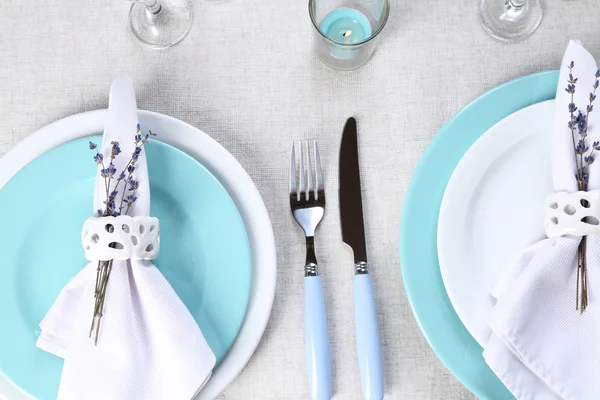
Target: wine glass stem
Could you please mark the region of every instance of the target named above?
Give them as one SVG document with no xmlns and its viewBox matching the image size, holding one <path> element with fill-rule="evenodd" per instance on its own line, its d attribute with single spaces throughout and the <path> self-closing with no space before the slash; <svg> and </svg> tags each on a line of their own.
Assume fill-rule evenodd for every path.
<svg viewBox="0 0 600 400">
<path fill-rule="evenodd" d="M 512 9 L 516 11 L 519 11 L 525 4 L 526 0 L 506 0 L 506 1 L 505 5 L 507 9 Z"/>
<path fill-rule="evenodd" d="M 158 0 L 135 0 L 133 1 L 144 3 L 148 9 L 149 12 L 153 15 L 157 15 L 162 11 L 162 7 Z"/>
</svg>

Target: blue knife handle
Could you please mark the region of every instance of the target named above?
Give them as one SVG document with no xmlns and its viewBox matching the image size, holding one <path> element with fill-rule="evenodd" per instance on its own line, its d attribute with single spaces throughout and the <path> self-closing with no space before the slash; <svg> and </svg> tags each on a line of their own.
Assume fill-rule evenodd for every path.
<svg viewBox="0 0 600 400">
<path fill-rule="evenodd" d="M 332 386 L 330 352 L 326 312 L 324 299 L 320 276 L 306 276 L 304 280 L 305 336 L 306 352 L 311 398 L 314 400 L 330 400 L 332 396 Z"/>
<path fill-rule="evenodd" d="M 358 359 L 364 400 L 381 400 L 384 396 L 383 371 L 380 341 L 377 314 L 372 285 L 371 275 L 367 273 L 354 275 L 354 284 L 355 318 Z"/>
</svg>

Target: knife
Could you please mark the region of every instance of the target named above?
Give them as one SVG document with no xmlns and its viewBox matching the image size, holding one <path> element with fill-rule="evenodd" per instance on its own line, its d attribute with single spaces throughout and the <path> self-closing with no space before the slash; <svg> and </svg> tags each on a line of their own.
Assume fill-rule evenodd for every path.
<svg viewBox="0 0 600 400">
<path fill-rule="evenodd" d="M 353 249 L 354 257 L 354 303 L 357 349 L 362 388 L 364 398 L 370 400 L 381 400 L 384 396 L 382 359 L 377 316 L 371 278 L 367 261 L 361 193 L 356 119 L 350 117 L 345 124 L 341 143 L 339 165 L 340 182 L 339 195 L 342 236 L 344 242 Z"/>
</svg>

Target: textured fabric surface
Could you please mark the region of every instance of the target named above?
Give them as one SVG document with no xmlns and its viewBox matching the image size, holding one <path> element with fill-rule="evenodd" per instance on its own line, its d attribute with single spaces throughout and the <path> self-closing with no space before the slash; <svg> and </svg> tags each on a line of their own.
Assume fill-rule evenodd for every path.
<svg viewBox="0 0 600 400">
<path fill-rule="evenodd" d="M 600 373 L 600 312 L 594 291 L 599 285 L 600 237 L 588 236 L 587 250 L 589 297 L 589 306 L 582 316 L 574 305 L 577 283 L 577 251 L 581 237 L 566 236 L 544 240 L 525 250 L 521 258 L 506 273 L 500 284 L 502 289 L 493 291 L 498 300 L 492 312 L 490 324 L 493 332 L 484 352 L 485 360 L 518 399 L 541 399 L 556 400 L 567 399 L 596 400 L 600 392 L 600 383 L 597 378 Z M 573 101 L 583 112 L 589 101 L 589 94 L 594 84 L 597 66 L 593 56 L 577 41 L 570 41 L 563 59 L 557 91 L 552 140 L 552 163 L 554 191 L 577 192 L 576 167 L 574 159 L 572 134 L 566 124 L 569 120 L 568 105 Z M 598 117 L 593 112 L 588 114 L 587 144 L 592 144 L 600 139 L 600 132 L 596 126 Z M 589 190 L 600 190 L 600 169 L 595 163 L 589 167 Z M 563 90 L 569 77 L 568 64 L 574 62 L 573 76 L 578 80 L 574 96 Z"/>
<path fill-rule="evenodd" d="M 139 108 L 165 113 L 196 126 L 216 139 L 240 161 L 257 184 L 272 218 L 278 253 L 278 285 L 272 315 L 264 337 L 249 364 L 223 394 L 223 399 L 307 399 L 308 393 L 303 338 L 303 279 L 304 245 L 301 231 L 291 217 L 287 197 L 289 156 L 292 140 L 316 138 L 319 142 L 328 199 L 326 215 L 319 228 L 316 244 L 323 280 L 332 349 L 333 388 L 336 399 L 361 399 L 355 348 L 352 295 L 352 256 L 341 242 L 337 195 L 337 157 L 342 128 L 347 117 L 354 115 L 358 119 L 364 208 L 369 255 L 379 315 L 387 397 L 396 400 L 470 400 L 475 398 L 448 372 L 430 349 L 413 316 L 402 285 L 398 249 L 398 231 L 404 195 L 416 163 L 437 131 L 462 107 L 486 91 L 513 78 L 538 71 L 558 68 L 569 39 L 579 37 L 594 56 L 600 55 L 595 0 L 543 0 L 545 15 L 538 32 L 522 43 L 507 45 L 494 41 L 483 32 L 477 19 L 477 0 L 440 1 L 432 0 L 392 0 L 390 17 L 373 59 L 358 71 L 342 73 L 326 68 L 312 52 L 312 31 L 306 0 L 235 0 L 195 2 L 196 20 L 192 32 L 179 46 L 162 52 L 146 49 L 133 40 L 127 26 L 128 4 L 124 1 L 1 0 L 0 21 L 0 155 L 37 129 L 64 116 L 107 106 L 106 91 L 116 74 L 125 73 L 134 78 Z"/>
<path fill-rule="evenodd" d="M 42 330 L 37 346 L 65 359 L 57 399 L 64 400 L 99 399 L 126 400 L 137 399 L 152 400 L 192 398 L 204 384 L 210 375 L 216 360 L 193 317 L 159 270 L 150 261 L 133 259 L 113 262 L 105 298 L 104 311 L 100 327 L 97 347 L 89 336 L 90 312 L 93 308 L 97 262 L 91 262 L 66 285 L 40 324 Z M 133 140 L 138 121 L 132 82 L 126 77 L 118 77 L 111 86 L 109 114 L 99 151 L 104 155 L 104 165 L 109 166 L 112 143 L 119 142 L 122 154 L 115 159 L 116 176 L 129 165 L 128 159 L 137 147 Z M 150 215 L 150 190 L 145 152 L 141 151 L 132 176 L 140 184 L 135 193 L 139 198 L 129 210 L 128 216 Z M 99 165 L 97 174 L 93 210 L 104 209 L 106 200 L 105 179 L 101 177 Z M 135 232 L 140 244 L 144 242 L 143 233 Z M 113 179 L 110 191 L 117 190 Z M 117 189 L 123 193 L 123 184 Z"/>
</svg>

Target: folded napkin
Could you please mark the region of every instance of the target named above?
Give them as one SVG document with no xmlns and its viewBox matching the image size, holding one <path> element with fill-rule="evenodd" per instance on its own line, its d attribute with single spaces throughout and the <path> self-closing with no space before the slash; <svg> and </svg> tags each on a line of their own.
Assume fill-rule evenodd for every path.
<svg viewBox="0 0 600 400">
<path fill-rule="evenodd" d="M 65 286 L 40 324 L 41 330 L 36 346 L 65 359 L 58 395 L 58 400 L 84 400 L 88 399 L 109 400 L 189 400 L 199 391 L 208 379 L 215 364 L 215 357 L 192 316 L 162 274 L 150 261 L 140 260 L 115 261 L 108 282 L 97 346 L 89 335 L 93 314 L 97 261 L 92 261 Z M 123 155 L 114 159 L 117 171 L 123 170 L 135 148 L 134 138 L 138 121 L 134 90 L 130 78 L 118 77 L 111 86 L 108 117 L 100 150 L 106 160 L 110 154 L 112 141 L 119 141 Z M 136 195 L 138 199 L 127 213 L 132 216 L 148 216 L 150 211 L 150 190 L 145 152 L 143 150 L 136 163 L 134 177 L 140 183 Z M 105 192 L 104 181 L 98 172 L 96 180 L 94 210 L 104 208 Z M 78 248 L 72 251 L 84 251 Z"/>
<path fill-rule="evenodd" d="M 542 241 L 526 249 L 492 293 L 497 299 L 490 322 L 493 333 L 484 351 L 484 357 L 487 363 L 514 395 L 519 399 L 556 399 L 599 400 L 600 394 L 600 237 L 588 235 L 587 254 L 589 305 L 582 315 L 576 308 L 577 266 L 577 251 L 581 237 L 564 236 Z M 594 84 L 597 67 L 595 60 L 578 41 L 570 41 L 562 63 L 556 98 L 552 150 L 552 171 L 555 192 L 577 192 L 576 171 L 571 133 L 567 125 L 569 120 L 568 107 L 571 95 L 565 91 L 569 74 L 568 65 L 574 60 L 573 75 L 578 78 L 574 103 L 584 111 Z M 600 129 L 596 126 L 598 110 L 589 114 L 587 144 L 600 140 Z M 600 162 L 590 165 L 588 190 L 600 190 Z"/>
</svg>

